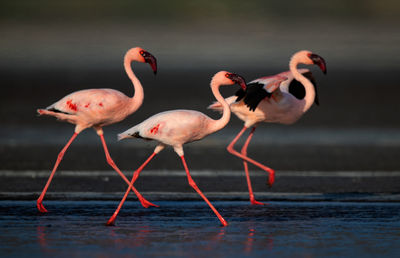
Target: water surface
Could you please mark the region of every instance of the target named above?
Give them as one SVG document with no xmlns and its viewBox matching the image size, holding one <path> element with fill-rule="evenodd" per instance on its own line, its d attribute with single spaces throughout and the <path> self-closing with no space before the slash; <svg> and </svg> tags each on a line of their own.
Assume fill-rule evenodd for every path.
<svg viewBox="0 0 400 258">
<path fill-rule="evenodd" d="M 219 222 L 203 201 L 163 201 L 157 202 L 161 207 L 146 209 L 138 206 L 136 202 L 126 203 L 113 228 L 104 225 L 118 203 L 111 201 L 49 201 L 45 203 L 50 213 L 43 215 L 37 213 L 34 201 L 0 201 L 0 226 L 2 230 L 0 237 L 0 256 L 5 257 L 24 257 L 51 256 L 64 257 L 69 256 L 84 257 L 135 256 L 139 257 L 159 255 L 165 257 L 180 257 L 184 256 L 203 257 L 209 256 L 238 257 L 246 256 L 263 257 L 267 256 L 302 257 L 356 256 L 361 257 L 396 257 L 400 248 L 400 203 L 348 202 L 272 202 L 265 206 L 251 206 L 246 202 L 222 201 L 214 202 L 215 206 L 230 224 L 226 227 L 221 227 Z"/>
</svg>

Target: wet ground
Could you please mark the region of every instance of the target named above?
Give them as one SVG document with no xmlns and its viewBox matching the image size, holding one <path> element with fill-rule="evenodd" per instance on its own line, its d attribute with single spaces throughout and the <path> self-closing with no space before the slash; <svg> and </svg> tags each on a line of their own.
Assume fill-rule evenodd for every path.
<svg viewBox="0 0 400 258">
<path fill-rule="evenodd" d="M 400 203 L 369 202 L 271 202 L 265 206 L 253 206 L 241 201 L 213 201 L 215 206 L 230 224 L 226 227 L 221 227 L 217 219 L 203 201 L 159 201 L 160 208 L 143 209 L 135 202 L 127 202 L 113 228 L 104 225 L 118 203 L 113 201 L 47 201 L 45 204 L 50 213 L 43 215 L 37 213 L 34 201 L 0 201 L 0 226 L 2 230 L 0 237 L 0 257 L 110 257 L 145 257 L 152 256 L 175 257 L 216 257 L 241 257 L 245 256 L 258 257 L 272 256 L 289 257 L 396 257 L 400 250 Z"/>
</svg>

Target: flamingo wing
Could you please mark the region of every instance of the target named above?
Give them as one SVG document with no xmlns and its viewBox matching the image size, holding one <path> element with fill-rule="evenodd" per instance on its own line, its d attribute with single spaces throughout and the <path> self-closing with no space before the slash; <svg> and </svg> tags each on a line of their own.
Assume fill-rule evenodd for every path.
<svg viewBox="0 0 400 258">
<path fill-rule="evenodd" d="M 288 92 L 298 99 L 304 98 L 305 94 L 305 88 L 299 81 L 295 80 L 291 72 L 290 71 L 286 71 L 273 76 L 262 77 L 254 80 L 249 83 L 246 91 L 240 90 L 236 93 L 237 101 L 243 100 L 246 105 L 252 112 L 256 109 L 260 102 L 266 98 L 269 99 L 275 91 L 280 90 Z M 315 88 L 315 80 L 311 72 L 307 69 L 299 69 L 300 72 L 313 83 Z M 288 78 L 277 86 L 273 84 L 283 78 Z M 319 106 L 318 96 L 316 93 L 315 103 Z"/>
<path fill-rule="evenodd" d="M 63 98 L 57 102 L 48 107 L 46 109 L 55 112 L 68 114 L 73 115 L 79 112 L 100 112 L 105 109 L 107 110 L 115 108 L 119 108 L 122 103 L 127 100 L 126 96 L 120 92 L 112 89 L 88 89 L 71 93 Z"/>
<path fill-rule="evenodd" d="M 289 84 L 287 89 L 289 93 L 298 99 L 302 99 L 304 98 L 306 93 L 305 90 L 304 86 L 299 81 L 292 79 Z M 311 72 L 312 71 L 309 71 L 302 73 L 306 78 L 310 80 L 314 87 L 315 91 L 315 96 L 314 103 L 317 105 L 319 105 L 319 101 L 317 89 L 316 85 L 316 81 Z"/>
<path fill-rule="evenodd" d="M 237 98 L 236 101 L 240 101 L 244 98 L 246 98 L 249 102 L 251 98 L 253 100 L 250 102 L 254 102 L 255 106 L 257 106 L 259 102 L 263 99 L 267 97 L 270 98 L 272 94 L 277 88 L 272 89 L 267 86 L 279 79 L 283 76 L 288 78 L 289 79 L 293 79 L 293 76 L 292 76 L 290 71 L 286 71 L 276 75 L 271 76 L 267 76 L 256 79 L 247 84 L 247 88 L 246 91 L 242 89 L 239 89 L 236 93 Z"/>
<path fill-rule="evenodd" d="M 265 89 L 265 84 L 258 82 L 255 82 L 247 84 L 247 88 L 246 91 L 245 91 L 241 89 L 236 92 L 236 96 L 237 96 L 236 102 L 237 102 L 243 99 L 245 103 L 250 109 L 254 111 L 258 104 L 265 98 L 270 98 L 272 94 Z"/>
</svg>

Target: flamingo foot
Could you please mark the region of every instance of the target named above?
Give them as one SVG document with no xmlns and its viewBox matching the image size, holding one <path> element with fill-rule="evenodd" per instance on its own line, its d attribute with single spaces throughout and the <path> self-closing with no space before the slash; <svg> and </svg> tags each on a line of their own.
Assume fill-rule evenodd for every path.
<svg viewBox="0 0 400 258">
<path fill-rule="evenodd" d="M 117 217 L 113 216 L 107 221 L 106 226 L 115 226 L 115 218 Z"/>
<path fill-rule="evenodd" d="M 268 182 L 267 183 L 269 187 L 273 187 L 272 186 L 275 180 L 275 178 L 274 174 L 269 174 Z"/>
<path fill-rule="evenodd" d="M 149 208 L 151 206 L 155 207 L 159 207 L 159 206 L 150 202 L 143 198 L 144 199 L 140 200 L 141 203 L 144 208 Z"/>
<path fill-rule="evenodd" d="M 37 207 L 39 211 L 39 212 L 43 213 L 47 213 L 48 212 L 47 210 L 42 203 L 42 201 L 37 201 Z"/>
<path fill-rule="evenodd" d="M 228 226 L 228 224 L 225 220 L 224 218 L 220 218 L 220 222 L 221 222 L 223 227 Z"/>
<path fill-rule="evenodd" d="M 250 199 L 251 204 L 254 205 L 268 205 L 268 204 L 257 201 L 253 198 L 254 199 Z"/>
</svg>

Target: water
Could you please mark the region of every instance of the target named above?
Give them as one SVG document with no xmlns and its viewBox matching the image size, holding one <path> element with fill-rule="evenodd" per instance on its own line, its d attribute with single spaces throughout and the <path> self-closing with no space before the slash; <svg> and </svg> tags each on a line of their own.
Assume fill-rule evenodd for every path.
<svg viewBox="0 0 400 258">
<path fill-rule="evenodd" d="M 160 208 L 143 209 L 135 202 L 126 203 L 113 228 L 104 225 L 118 203 L 111 201 L 46 201 L 45 204 L 50 212 L 44 215 L 38 214 L 34 201 L 0 201 L 0 225 L 2 232 L 0 236 L 0 257 L 7 257 L 67 257 L 107 257 L 111 256 L 126 257 L 160 256 L 167 257 L 204 257 L 208 256 L 235 257 L 249 256 L 260 257 L 270 256 L 291 257 L 330 257 L 334 256 L 347 257 L 396 257 L 400 250 L 400 203 L 348 202 L 271 202 L 265 206 L 252 206 L 245 202 L 226 201 L 212 202 L 229 223 L 228 227 L 221 227 L 219 222 L 203 201 L 159 201 Z"/>
</svg>

